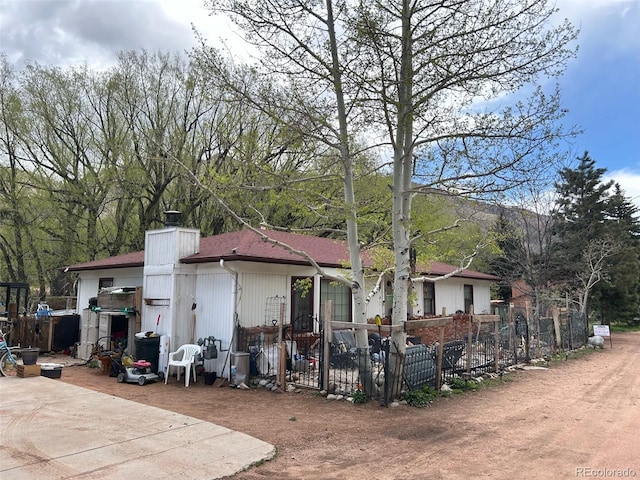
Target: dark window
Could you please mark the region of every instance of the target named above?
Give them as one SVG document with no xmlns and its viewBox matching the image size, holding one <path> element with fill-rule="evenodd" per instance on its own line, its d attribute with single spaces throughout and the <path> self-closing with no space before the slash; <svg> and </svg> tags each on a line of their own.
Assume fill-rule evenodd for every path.
<svg viewBox="0 0 640 480">
<path fill-rule="evenodd" d="M 464 285 L 464 312 L 467 313 L 471 313 L 471 307 L 474 303 L 473 292 L 473 286 L 471 285 Z"/>
<path fill-rule="evenodd" d="M 324 319 L 324 309 L 327 300 L 332 300 L 332 321 L 337 321 L 352 322 L 351 308 L 352 306 L 351 299 L 352 299 L 351 290 L 343 284 L 340 284 L 323 279 L 321 282 L 320 296 L 321 318 Z"/>
<path fill-rule="evenodd" d="M 430 315 L 435 314 L 435 286 L 433 282 L 424 282 L 423 285 L 424 310 L 424 315 Z"/>
<path fill-rule="evenodd" d="M 99 281 L 99 289 L 107 288 L 115 286 L 114 285 L 114 283 L 113 278 L 100 278 Z"/>
<path fill-rule="evenodd" d="M 313 332 L 313 319 L 314 313 L 313 308 L 314 286 L 313 277 L 292 277 L 292 303 L 291 310 L 293 330 L 296 332 Z"/>
</svg>

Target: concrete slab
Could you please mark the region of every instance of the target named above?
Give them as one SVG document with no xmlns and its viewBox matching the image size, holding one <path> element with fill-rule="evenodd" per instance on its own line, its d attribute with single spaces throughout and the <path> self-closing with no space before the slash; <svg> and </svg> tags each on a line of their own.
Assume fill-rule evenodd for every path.
<svg viewBox="0 0 640 480">
<path fill-rule="evenodd" d="M 4 480 L 101 479 L 176 479 L 195 480 L 223 478 L 238 472 L 255 463 L 272 458 L 275 453 L 275 447 L 251 436 L 191 417 L 137 403 L 43 377 L 0 377 L 0 478 Z"/>
</svg>

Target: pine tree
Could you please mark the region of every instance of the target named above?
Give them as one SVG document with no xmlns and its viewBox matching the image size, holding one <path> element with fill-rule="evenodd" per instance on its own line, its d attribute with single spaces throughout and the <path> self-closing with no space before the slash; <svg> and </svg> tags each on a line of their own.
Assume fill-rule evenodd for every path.
<svg viewBox="0 0 640 480">
<path fill-rule="evenodd" d="M 489 259 L 490 270 L 494 275 L 499 276 L 502 280 L 498 286 L 499 290 L 498 295 L 502 299 L 508 302 L 512 295 L 512 287 L 516 281 L 521 279 L 525 274 L 522 264 L 525 254 L 522 242 L 521 234 L 513 223 L 505 216 L 504 212 L 501 211 L 499 216 L 492 228 L 491 231 L 494 236 L 499 252 Z"/>
<path fill-rule="evenodd" d="M 619 184 L 614 184 L 614 192 L 608 200 L 608 207 L 605 212 L 606 220 L 605 224 L 608 236 L 620 242 L 620 252 L 608 259 L 607 266 L 608 274 L 604 282 L 597 285 L 594 292 L 592 308 L 599 311 L 602 322 L 608 324 L 614 321 L 621 321 L 628 322 L 639 321 L 640 313 L 640 221 L 638 217 L 638 209 L 625 195 Z"/>
<path fill-rule="evenodd" d="M 557 182 L 555 186 L 558 198 L 556 215 L 556 242 L 554 246 L 554 269 L 556 279 L 563 278 L 563 282 L 574 286 L 576 277 L 582 266 L 582 255 L 590 241 L 601 239 L 605 233 L 605 213 L 607 209 L 608 191 L 614 182 L 603 183 L 602 178 L 607 169 L 595 167 L 595 162 L 586 151 L 579 159 L 579 164 L 576 169 L 565 168 L 560 171 L 561 181 Z"/>
<path fill-rule="evenodd" d="M 593 245 L 606 243 L 611 246 L 602 263 L 602 271 L 598 273 L 598 281 L 591 286 L 592 291 L 589 297 L 589 310 L 594 318 L 606 323 L 613 321 L 632 321 L 640 316 L 640 222 L 637 217 L 638 209 L 625 197 L 621 187 L 612 181 L 604 182 L 605 168 L 596 168 L 596 163 L 585 151 L 576 169 L 566 168 L 560 171 L 561 181 L 555 185 L 558 196 L 557 206 L 555 240 L 553 247 L 554 282 L 575 291 L 580 289 L 579 277 L 584 279 L 585 269 L 585 252 L 592 251 Z M 614 193 L 609 192 L 614 186 Z"/>
</svg>

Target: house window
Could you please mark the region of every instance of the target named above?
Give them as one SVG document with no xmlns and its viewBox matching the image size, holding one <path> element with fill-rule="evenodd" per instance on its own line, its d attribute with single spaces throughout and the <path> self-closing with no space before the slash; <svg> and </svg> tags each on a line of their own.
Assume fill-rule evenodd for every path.
<svg viewBox="0 0 640 480">
<path fill-rule="evenodd" d="M 435 314 L 435 286 L 433 282 L 424 282 L 423 285 L 424 310 L 424 315 L 431 315 Z"/>
<path fill-rule="evenodd" d="M 320 309 L 321 318 L 325 319 L 325 305 L 328 300 L 332 300 L 332 320 L 337 321 L 352 322 L 352 296 L 350 288 L 342 284 L 335 283 L 328 280 L 322 279 L 321 284 L 320 296 L 321 300 Z"/>
<path fill-rule="evenodd" d="M 99 290 L 105 288 L 113 287 L 114 283 L 114 282 L 113 278 L 100 278 L 99 281 Z"/>
<path fill-rule="evenodd" d="M 292 290 L 291 321 L 294 332 L 313 332 L 314 307 L 313 303 L 314 293 L 314 281 L 313 277 L 292 277 Z"/>
<path fill-rule="evenodd" d="M 473 285 L 464 284 L 464 312 L 467 313 L 471 313 L 471 308 L 474 303 L 473 292 Z"/>
</svg>

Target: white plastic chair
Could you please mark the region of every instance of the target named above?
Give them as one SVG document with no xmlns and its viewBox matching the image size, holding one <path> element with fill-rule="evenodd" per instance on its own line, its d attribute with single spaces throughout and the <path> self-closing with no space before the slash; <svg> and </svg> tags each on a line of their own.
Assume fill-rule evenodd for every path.
<svg viewBox="0 0 640 480">
<path fill-rule="evenodd" d="M 165 377 L 165 385 L 171 372 L 171 367 L 177 367 L 177 380 L 180 381 L 180 372 L 183 367 L 185 370 L 185 387 L 189 387 L 190 375 L 191 371 L 193 371 L 193 381 L 196 382 L 196 360 L 201 351 L 201 346 L 194 344 L 186 344 L 181 346 L 174 352 L 169 353 L 168 360 L 167 371 Z"/>
</svg>

